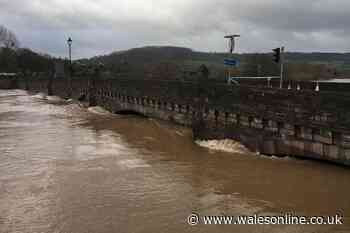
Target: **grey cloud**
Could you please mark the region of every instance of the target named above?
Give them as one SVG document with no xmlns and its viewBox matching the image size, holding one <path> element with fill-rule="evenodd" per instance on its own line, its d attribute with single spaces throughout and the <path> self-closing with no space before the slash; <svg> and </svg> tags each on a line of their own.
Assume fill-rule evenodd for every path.
<svg viewBox="0 0 350 233">
<path fill-rule="evenodd" d="M 65 39 L 69 36 L 74 37 L 75 54 L 79 57 L 95 55 L 128 48 L 146 45 L 175 45 L 189 47 L 199 50 L 212 51 L 223 51 L 225 47 L 224 34 L 231 33 L 241 33 L 242 37 L 238 44 L 238 52 L 257 52 L 266 51 L 276 46 L 285 45 L 289 50 L 308 51 L 316 50 L 323 51 L 349 51 L 350 30 L 347 25 L 350 20 L 350 2 L 346 0 L 252 0 L 218 0 L 214 1 L 204 0 L 103 0 L 97 1 L 93 0 L 0 0 L 0 22 L 16 32 L 23 45 L 45 52 L 64 57 L 66 53 Z"/>
</svg>

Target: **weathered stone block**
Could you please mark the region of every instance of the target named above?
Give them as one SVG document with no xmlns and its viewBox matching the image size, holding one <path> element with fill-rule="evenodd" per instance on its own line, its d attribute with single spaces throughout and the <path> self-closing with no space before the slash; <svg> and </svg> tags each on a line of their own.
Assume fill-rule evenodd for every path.
<svg viewBox="0 0 350 233">
<path fill-rule="evenodd" d="M 252 125 L 253 128 L 258 129 L 263 129 L 263 127 L 262 123 L 259 123 L 253 122 Z"/>
<path fill-rule="evenodd" d="M 312 145 L 312 153 L 319 155 L 321 158 L 324 154 L 323 149 L 323 144 L 321 143 L 317 143 L 313 142 Z"/>
<path fill-rule="evenodd" d="M 270 120 L 272 121 L 268 121 L 271 123 L 269 125 L 271 129 L 274 129 L 272 130 L 277 132 L 278 130 L 278 122 L 274 121 Z"/>
<path fill-rule="evenodd" d="M 221 123 L 225 123 L 226 121 L 226 119 L 225 114 L 220 112 L 220 113 L 218 117 L 218 121 Z"/>
<path fill-rule="evenodd" d="M 292 142 L 292 154 L 298 156 L 304 156 L 305 147 L 304 146 L 304 142 L 296 140 L 295 140 L 293 141 Z"/>
<path fill-rule="evenodd" d="M 231 123 L 236 124 L 237 122 L 237 115 L 233 113 L 230 113 L 228 118 L 228 122 Z"/>
<path fill-rule="evenodd" d="M 250 127 L 250 123 L 248 117 L 246 116 L 242 116 L 241 114 L 240 121 L 240 125 L 247 127 Z"/>
<path fill-rule="evenodd" d="M 339 148 L 337 146 L 333 145 L 328 145 L 324 144 L 323 147 L 323 153 L 325 158 L 328 159 L 332 160 L 336 160 L 340 159 L 339 156 Z"/>
<path fill-rule="evenodd" d="M 350 161 L 350 149 L 344 149 L 344 156 L 347 161 Z"/>
<path fill-rule="evenodd" d="M 350 148 L 350 135 L 343 134 L 342 142 L 342 146 L 346 148 Z"/>
<path fill-rule="evenodd" d="M 301 137 L 304 139 L 311 140 L 313 139 L 312 130 L 311 128 L 305 127 L 301 127 Z"/>
<path fill-rule="evenodd" d="M 286 136 L 294 136 L 294 126 L 290 124 L 286 123 L 285 125 L 284 123 L 283 132 Z"/>
<path fill-rule="evenodd" d="M 277 155 L 286 156 L 290 155 L 291 154 L 291 150 L 290 143 L 289 144 L 288 140 L 276 140 L 275 142 Z"/>
<path fill-rule="evenodd" d="M 215 110 L 210 109 L 208 113 L 207 114 L 207 118 L 212 121 L 215 121 Z"/>
<path fill-rule="evenodd" d="M 263 144 L 263 149 L 262 153 L 264 154 L 271 155 L 276 155 L 276 148 L 275 143 L 272 139 L 271 141 L 264 141 Z"/>
<path fill-rule="evenodd" d="M 254 121 L 253 119 L 251 127 L 258 129 L 262 129 L 263 128 L 263 124 L 262 119 L 254 118 Z"/>
<path fill-rule="evenodd" d="M 330 137 L 326 137 L 319 135 L 313 135 L 313 140 L 316 142 L 318 142 L 326 144 L 332 144 L 332 138 Z"/>
</svg>

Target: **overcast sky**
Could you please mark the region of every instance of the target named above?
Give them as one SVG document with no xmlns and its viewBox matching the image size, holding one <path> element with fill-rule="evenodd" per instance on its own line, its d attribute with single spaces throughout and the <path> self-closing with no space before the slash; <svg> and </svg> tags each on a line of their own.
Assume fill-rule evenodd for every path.
<svg viewBox="0 0 350 233">
<path fill-rule="evenodd" d="M 22 46 L 53 55 L 65 57 L 67 53 L 66 39 L 71 36 L 73 40 L 73 54 L 75 58 L 86 57 L 108 53 L 114 51 L 149 45 L 168 45 L 181 46 L 203 51 L 223 52 L 227 50 L 227 42 L 222 38 L 226 34 L 238 33 L 242 35 L 237 44 L 237 52 L 264 52 L 276 47 L 283 45 L 290 51 L 350 52 L 350 0 L 0 0 L 0 23 L 12 30 L 17 36 Z"/>
</svg>

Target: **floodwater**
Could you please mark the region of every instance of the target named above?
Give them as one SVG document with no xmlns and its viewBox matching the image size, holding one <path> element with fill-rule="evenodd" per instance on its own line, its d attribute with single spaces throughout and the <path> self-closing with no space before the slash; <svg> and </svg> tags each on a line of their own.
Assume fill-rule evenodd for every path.
<svg viewBox="0 0 350 233">
<path fill-rule="evenodd" d="M 124 233 L 237 232 L 284 232 L 288 233 L 315 232 L 319 233 L 350 232 L 350 169 L 325 163 L 297 159 L 260 156 L 247 152 L 239 144 L 214 142 L 209 143 L 212 149 L 216 146 L 230 152 L 218 151 L 199 146 L 192 141 L 190 130 L 160 121 L 133 116 L 121 116 L 109 114 L 98 108 L 87 109 L 76 103 L 68 103 L 52 97 L 48 100 L 40 95 L 32 95 L 20 90 L 5 91 L 1 89 L 0 94 L 0 233 L 102 233 L 117 232 Z M 187 218 L 193 211 L 201 215 L 283 215 L 287 213 L 309 216 L 320 215 L 331 216 L 338 214 L 343 216 L 344 225 L 206 225 L 189 226 Z"/>
</svg>

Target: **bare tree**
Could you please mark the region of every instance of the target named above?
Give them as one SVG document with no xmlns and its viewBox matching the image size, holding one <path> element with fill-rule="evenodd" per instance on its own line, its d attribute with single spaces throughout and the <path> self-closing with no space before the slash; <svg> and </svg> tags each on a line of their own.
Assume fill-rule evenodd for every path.
<svg viewBox="0 0 350 233">
<path fill-rule="evenodd" d="M 0 48 L 3 47 L 1 48 L 17 49 L 19 46 L 19 42 L 15 34 L 10 30 L 5 27 L 6 26 L 0 25 Z"/>
</svg>

